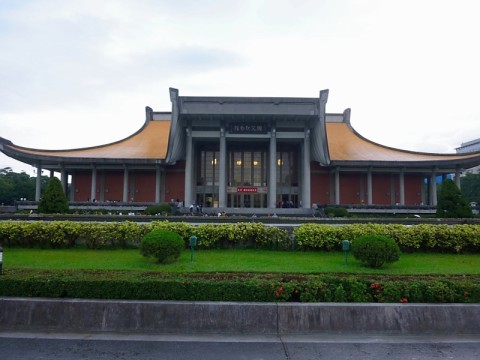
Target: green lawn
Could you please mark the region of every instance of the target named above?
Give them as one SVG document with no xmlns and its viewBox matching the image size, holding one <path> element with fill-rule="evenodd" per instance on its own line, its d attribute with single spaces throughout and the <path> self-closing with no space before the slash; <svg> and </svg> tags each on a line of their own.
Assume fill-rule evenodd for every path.
<svg viewBox="0 0 480 360">
<path fill-rule="evenodd" d="M 155 260 L 141 256 L 139 250 L 92 250 L 82 249 L 50 250 L 15 248 L 4 248 L 3 269 L 82 269 L 181 272 L 248 272 L 271 273 L 343 273 L 405 275 L 421 275 L 425 274 L 446 275 L 480 275 L 480 254 L 455 255 L 451 254 L 402 254 L 400 260 L 393 264 L 389 264 L 382 269 L 374 270 L 364 267 L 350 255 L 346 266 L 344 259 L 344 254 L 340 252 L 284 252 L 253 250 L 200 250 L 195 252 L 195 258 L 192 263 L 190 251 L 184 251 L 177 263 L 162 265 L 156 264 Z"/>
</svg>

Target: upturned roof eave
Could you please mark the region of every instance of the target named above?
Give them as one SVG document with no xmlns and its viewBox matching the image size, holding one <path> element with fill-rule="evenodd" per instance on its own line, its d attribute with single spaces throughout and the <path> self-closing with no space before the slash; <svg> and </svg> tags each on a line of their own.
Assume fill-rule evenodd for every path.
<svg viewBox="0 0 480 360">
<path fill-rule="evenodd" d="M 165 163 L 165 158 L 119 158 L 97 157 L 75 157 L 58 155 L 54 155 L 56 151 L 59 155 L 65 151 L 59 150 L 51 150 L 52 155 L 38 154 L 30 153 L 29 150 L 17 146 L 8 141 L 9 142 L 4 142 L 0 149 L 4 154 L 14 159 L 33 166 L 41 164 L 45 167 L 50 165 L 55 166 L 59 164 L 85 165 L 89 164 L 110 165 L 121 165 L 125 164 L 146 165 L 156 165 Z"/>
<path fill-rule="evenodd" d="M 455 159 L 437 160 L 439 159 L 422 161 L 396 161 L 374 160 L 362 161 L 364 160 L 332 160 L 330 164 L 331 167 L 341 166 L 342 167 L 361 167 L 390 168 L 394 167 L 401 168 L 419 168 L 417 169 L 426 168 L 449 169 L 456 168 L 470 168 L 480 164 L 480 153 L 477 157 L 470 157 L 466 159 Z"/>
</svg>

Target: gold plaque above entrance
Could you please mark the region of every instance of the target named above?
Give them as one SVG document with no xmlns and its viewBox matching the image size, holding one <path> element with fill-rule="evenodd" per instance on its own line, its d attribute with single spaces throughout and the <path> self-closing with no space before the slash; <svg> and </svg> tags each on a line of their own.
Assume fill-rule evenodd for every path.
<svg viewBox="0 0 480 360">
<path fill-rule="evenodd" d="M 231 123 L 228 128 L 228 131 L 232 134 L 267 134 L 269 130 L 267 123 L 254 123 L 234 122 L 236 123 Z"/>
<path fill-rule="evenodd" d="M 237 187 L 227 187 L 227 193 L 235 193 L 250 194 L 254 194 L 259 193 L 264 194 L 268 193 L 268 187 L 245 186 L 239 186 Z"/>
</svg>

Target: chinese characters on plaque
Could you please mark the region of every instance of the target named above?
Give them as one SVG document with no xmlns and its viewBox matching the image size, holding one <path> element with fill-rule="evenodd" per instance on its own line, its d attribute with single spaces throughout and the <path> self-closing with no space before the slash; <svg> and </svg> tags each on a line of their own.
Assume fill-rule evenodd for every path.
<svg viewBox="0 0 480 360">
<path fill-rule="evenodd" d="M 231 123 L 229 126 L 229 132 L 233 134 L 264 134 L 268 133 L 269 129 L 267 123 L 245 123 L 241 122 L 243 123 Z"/>
</svg>

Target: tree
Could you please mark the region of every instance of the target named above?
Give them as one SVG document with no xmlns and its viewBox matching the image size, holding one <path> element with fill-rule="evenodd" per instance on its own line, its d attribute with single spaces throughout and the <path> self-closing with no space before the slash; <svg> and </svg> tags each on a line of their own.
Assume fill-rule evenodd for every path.
<svg viewBox="0 0 480 360">
<path fill-rule="evenodd" d="M 436 213 L 437 217 L 448 218 L 469 218 L 473 217 L 472 209 L 470 207 L 465 198 L 460 190 L 456 185 L 454 181 L 449 179 L 444 181 L 441 186 L 438 196 L 437 210 Z"/>
<path fill-rule="evenodd" d="M 69 208 L 68 201 L 63 189 L 61 182 L 58 178 L 52 177 L 49 181 L 46 188 L 45 192 L 41 198 L 38 208 L 38 213 L 69 213 Z"/>
<path fill-rule="evenodd" d="M 7 167 L 0 170 L 0 204 L 9 205 L 14 205 L 16 200 L 25 199 L 32 201 L 35 200 L 36 178 L 31 176 L 24 172 L 19 173 L 13 172 L 11 168 Z M 43 176 L 42 175 L 41 182 L 41 188 L 44 190 L 49 177 Z"/>
<path fill-rule="evenodd" d="M 4 176 L 0 176 L 0 204 L 7 205 L 13 205 L 14 203 L 14 198 L 12 198 L 12 194 L 14 193 L 14 184 L 10 181 Z"/>
<path fill-rule="evenodd" d="M 480 174 L 466 174 L 466 176 L 460 178 L 461 184 L 461 189 L 468 203 L 469 202 L 475 202 L 480 204 Z"/>
</svg>

